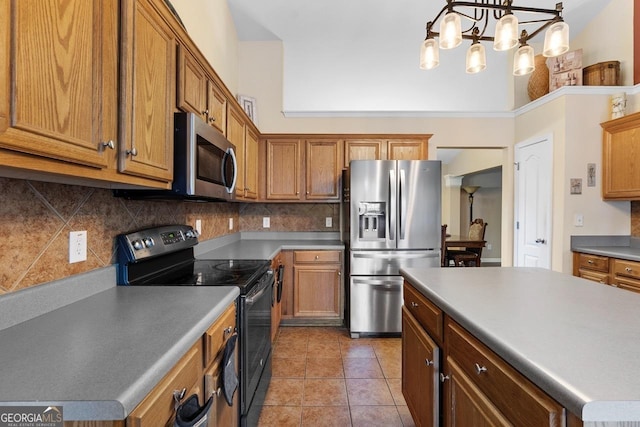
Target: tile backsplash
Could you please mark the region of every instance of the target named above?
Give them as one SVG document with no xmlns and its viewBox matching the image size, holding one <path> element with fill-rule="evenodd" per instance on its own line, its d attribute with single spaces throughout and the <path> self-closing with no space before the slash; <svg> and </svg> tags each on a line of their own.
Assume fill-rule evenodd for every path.
<svg viewBox="0 0 640 427">
<path fill-rule="evenodd" d="M 640 237 L 640 201 L 631 201 L 631 237 Z"/>
<path fill-rule="evenodd" d="M 120 233 L 153 226 L 174 223 L 195 224 L 195 219 L 202 219 L 202 241 L 240 231 L 337 231 L 339 227 L 339 205 L 317 204 L 283 204 L 207 203 L 129 200 L 113 197 L 111 190 L 96 188 L 14 179 L 0 178 L 0 224 L 4 233 L 0 249 L 0 294 L 58 279 L 110 265 L 115 262 L 115 236 Z M 87 230 L 88 243 L 86 261 L 72 264 L 68 262 L 68 243 L 70 231 Z M 262 228 L 262 216 L 270 216 L 271 228 L 267 230 Z M 333 217 L 333 226 L 329 228 L 324 227 L 327 215 Z M 229 230 L 229 218 L 233 218 L 234 230 Z"/>
</svg>

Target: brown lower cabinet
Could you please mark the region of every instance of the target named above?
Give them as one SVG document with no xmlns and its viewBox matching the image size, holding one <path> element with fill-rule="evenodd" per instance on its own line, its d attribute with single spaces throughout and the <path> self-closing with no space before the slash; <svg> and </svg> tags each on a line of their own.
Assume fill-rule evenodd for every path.
<svg viewBox="0 0 640 427">
<path fill-rule="evenodd" d="M 578 277 L 627 290 L 640 293 L 640 262 L 578 252 L 574 252 L 573 275 Z"/>
<path fill-rule="evenodd" d="M 416 426 L 529 426 L 534 427 L 549 426 L 562 427 L 569 420 L 571 426 L 583 425 L 575 416 L 567 415 L 563 407 L 439 309 L 406 281 L 404 291 L 402 346 L 402 392 Z"/>
</svg>

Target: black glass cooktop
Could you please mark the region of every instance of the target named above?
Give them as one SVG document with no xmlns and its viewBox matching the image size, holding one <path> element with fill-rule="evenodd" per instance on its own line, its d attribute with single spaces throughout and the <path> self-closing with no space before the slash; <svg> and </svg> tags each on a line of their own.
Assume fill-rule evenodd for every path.
<svg viewBox="0 0 640 427">
<path fill-rule="evenodd" d="M 270 267 L 270 262 L 266 260 L 193 260 L 191 262 L 145 279 L 131 284 L 138 285 L 201 286 L 239 286 L 241 294 L 247 293 L 257 281 Z"/>
</svg>

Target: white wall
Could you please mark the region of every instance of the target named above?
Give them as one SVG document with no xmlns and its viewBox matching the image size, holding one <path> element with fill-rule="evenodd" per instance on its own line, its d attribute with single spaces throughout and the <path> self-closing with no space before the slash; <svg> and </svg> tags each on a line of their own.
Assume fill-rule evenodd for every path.
<svg viewBox="0 0 640 427">
<path fill-rule="evenodd" d="M 170 0 L 183 22 L 189 34 L 222 80 L 232 93 L 237 94 L 238 78 L 238 40 L 236 30 L 228 8 L 226 0 Z"/>
</svg>

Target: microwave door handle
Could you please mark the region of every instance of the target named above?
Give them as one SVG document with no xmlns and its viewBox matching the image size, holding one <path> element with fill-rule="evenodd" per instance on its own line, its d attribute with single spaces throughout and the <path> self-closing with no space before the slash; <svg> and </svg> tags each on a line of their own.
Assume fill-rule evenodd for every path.
<svg viewBox="0 0 640 427">
<path fill-rule="evenodd" d="M 235 154 L 234 149 L 230 147 L 227 150 L 225 157 L 226 157 L 225 161 L 222 166 L 222 176 L 224 177 L 226 176 L 225 172 L 226 162 L 230 158 L 232 162 L 233 168 L 233 174 L 232 181 L 229 186 L 225 181 L 225 186 L 227 189 L 227 193 L 233 193 L 235 190 L 237 179 L 237 162 Z"/>
<path fill-rule="evenodd" d="M 405 213 L 407 210 L 407 203 L 406 196 L 404 191 L 405 179 L 405 170 L 401 168 L 399 175 L 398 200 L 399 200 L 398 207 L 399 236 L 398 239 L 403 240 L 405 239 L 405 235 L 406 217 Z"/>
<path fill-rule="evenodd" d="M 389 180 L 388 184 L 389 186 L 388 203 L 387 210 L 389 221 L 388 227 L 389 233 L 389 240 L 393 241 L 395 240 L 396 224 L 396 184 L 395 171 L 390 169 L 389 174 Z"/>
</svg>

